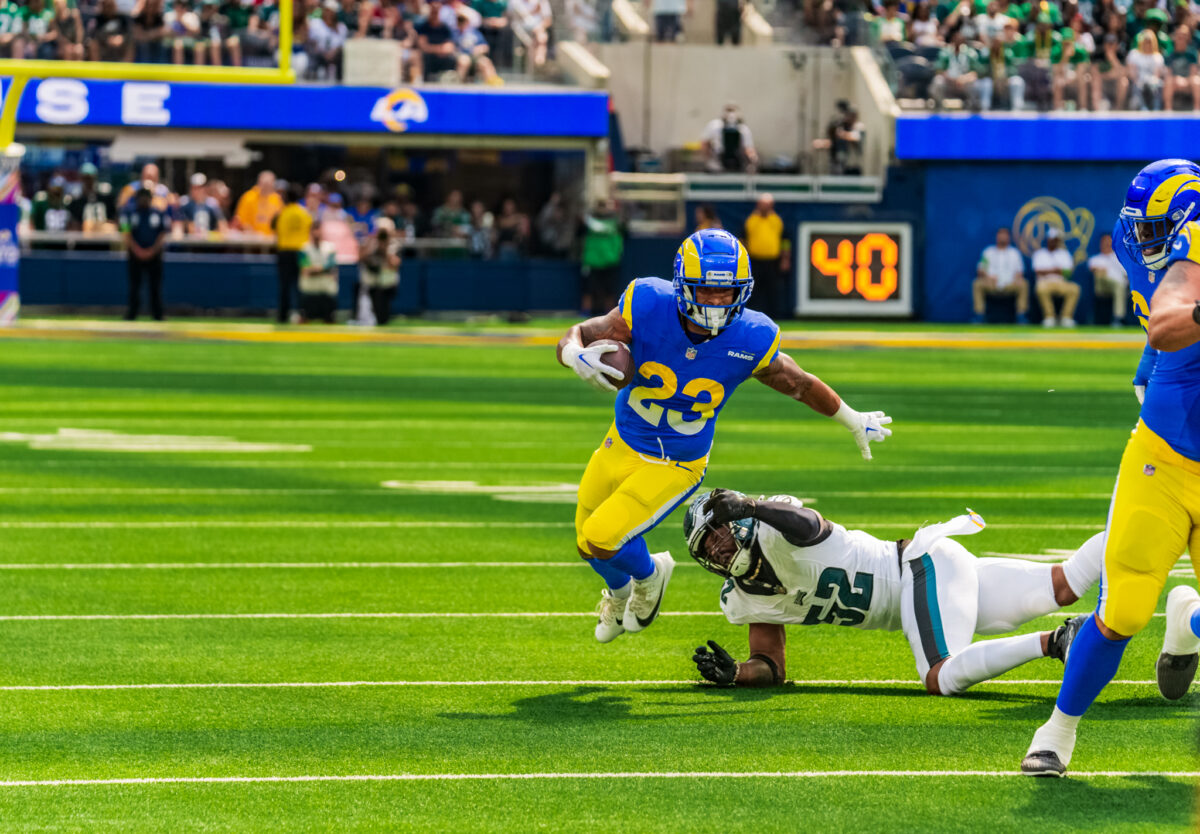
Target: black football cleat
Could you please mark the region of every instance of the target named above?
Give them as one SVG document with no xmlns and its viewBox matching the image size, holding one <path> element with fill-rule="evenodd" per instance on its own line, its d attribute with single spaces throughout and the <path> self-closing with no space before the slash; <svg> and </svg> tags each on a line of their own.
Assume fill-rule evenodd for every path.
<svg viewBox="0 0 1200 834">
<path fill-rule="evenodd" d="M 1200 658 L 1199 654 L 1175 655 L 1164 652 L 1160 654 L 1156 664 L 1156 673 L 1158 688 L 1162 696 L 1169 700 L 1178 700 L 1187 694 L 1195 677 Z"/>
<path fill-rule="evenodd" d="M 1047 656 L 1057 659 L 1065 664 L 1068 651 L 1072 642 L 1080 629 L 1091 615 L 1091 613 L 1076 616 L 1068 620 L 1052 632 L 1049 640 Z"/>
<path fill-rule="evenodd" d="M 1027 753 L 1021 764 L 1021 772 L 1025 775 L 1037 777 L 1061 777 L 1065 775 L 1066 768 L 1056 752 L 1048 750 L 1038 750 Z"/>
</svg>

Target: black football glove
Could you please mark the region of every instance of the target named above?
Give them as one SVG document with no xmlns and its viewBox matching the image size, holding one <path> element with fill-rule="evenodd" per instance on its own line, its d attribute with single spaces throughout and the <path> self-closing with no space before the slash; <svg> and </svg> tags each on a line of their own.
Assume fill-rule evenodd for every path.
<svg viewBox="0 0 1200 834">
<path fill-rule="evenodd" d="M 702 646 L 696 649 L 693 659 L 702 677 L 711 682 L 723 686 L 729 686 L 734 684 L 737 673 L 738 664 L 721 645 L 710 639 L 707 643 L 711 651 Z"/>
<path fill-rule="evenodd" d="M 714 489 L 706 503 L 704 509 L 711 514 L 711 523 L 718 525 L 741 519 L 752 517 L 755 509 L 755 501 L 744 494 L 736 491 L 723 489 Z"/>
</svg>

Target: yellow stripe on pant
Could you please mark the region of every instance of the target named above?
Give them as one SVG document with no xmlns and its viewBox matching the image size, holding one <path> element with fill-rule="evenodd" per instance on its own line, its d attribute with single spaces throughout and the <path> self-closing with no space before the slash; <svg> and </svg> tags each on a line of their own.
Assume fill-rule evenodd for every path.
<svg viewBox="0 0 1200 834">
<path fill-rule="evenodd" d="M 580 483 L 575 524 L 578 548 L 582 554 L 593 554 L 596 550 L 617 551 L 627 542 L 651 528 L 699 485 L 707 464 L 707 456 L 694 461 L 678 462 L 653 458 L 639 454 L 622 441 L 614 424 L 601 444 L 593 453 Z"/>
<path fill-rule="evenodd" d="M 1193 565 L 1200 573 L 1200 463 L 1180 455 L 1140 421 L 1123 454 L 1110 513 L 1104 563 L 1103 590 L 1098 608 L 1100 618 L 1107 627 L 1124 636 L 1132 636 L 1144 628 L 1153 614 L 1171 568 L 1185 551 L 1189 551 Z"/>
</svg>

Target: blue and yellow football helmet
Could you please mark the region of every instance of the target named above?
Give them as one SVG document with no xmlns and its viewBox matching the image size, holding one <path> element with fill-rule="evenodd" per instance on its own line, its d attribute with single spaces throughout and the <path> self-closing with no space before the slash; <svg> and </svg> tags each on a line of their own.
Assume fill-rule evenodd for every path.
<svg viewBox="0 0 1200 834">
<path fill-rule="evenodd" d="M 1200 166 L 1185 159 L 1164 159 L 1149 164 L 1140 171 L 1130 185 L 1120 215 L 1120 222 L 1123 230 L 1122 241 L 1132 257 L 1149 269 L 1156 270 L 1166 266 L 1171 246 L 1186 222 L 1200 217 Z"/>
<path fill-rule="evenodd" d="M 708 330 L 714 335 L 731 324 L 741 315 L 752 292 L 753 282 L 749 255 L 738 239 L 726 230 L 708 229 L 691 234 L 681 245 L 674 260 L 674 291 L 680 314 L 693 323 Z M 699 288 L 733 288 L 735 292 L 732 303 L 726 305 L 702 304 L 696 299 Z"/>
</svg>

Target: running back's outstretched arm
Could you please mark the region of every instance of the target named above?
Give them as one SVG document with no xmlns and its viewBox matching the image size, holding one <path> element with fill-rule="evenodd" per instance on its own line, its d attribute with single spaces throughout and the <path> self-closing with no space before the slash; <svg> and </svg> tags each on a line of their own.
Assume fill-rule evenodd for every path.
<svg viewBox="0 0 1200 834">
<path fill-rule="evenodd" d="M 869 443 L 882 441 L 891 435 L 891 430 L 885 427 L 893 420 L 881 411 L 859 413 L 848 406 L 831 387 L 817 377 L 801 369 L 789 355 L 780 350 L 767 367 L 754 375 L 759 381 L 787 396 L 805 404 L 822 415 L 833 418 L 853 434 L 864 459 L 872 459 Z"/>
</svg>

